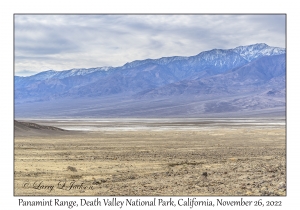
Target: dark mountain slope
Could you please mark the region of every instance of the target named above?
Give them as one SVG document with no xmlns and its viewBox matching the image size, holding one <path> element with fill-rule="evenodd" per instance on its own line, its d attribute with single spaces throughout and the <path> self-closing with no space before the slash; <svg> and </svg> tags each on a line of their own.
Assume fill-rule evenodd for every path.
<svg viewBox="0 0 300 210">
<path fill-rule="evenodd" d="M 138 97 L 143 97 L 152 96 L 150 97 L 166 96 L 182 94 L 190 95 L 191 94 L 232 94 L 244 92 L 249 92 L 257 91 L 257 89 L 263 90 L 270 87 L 269 83 L 273 78 L 272 89 L 281 89 L 285 87 L 285 72 L 286 74 L 285 65 L 286 67 L 285 58 L 285 54 L 283 55 L 279 55 L 266 57 L 262 57 L 247 64 L 239 68 L 234 69 L 222 74 L 215 75 L 210 77 L 185 80 L 169 84 L 163 87 L 141 92 L 135 95 Z M 275 77 L 277 81 L 275 84 Z"/>
</svg>

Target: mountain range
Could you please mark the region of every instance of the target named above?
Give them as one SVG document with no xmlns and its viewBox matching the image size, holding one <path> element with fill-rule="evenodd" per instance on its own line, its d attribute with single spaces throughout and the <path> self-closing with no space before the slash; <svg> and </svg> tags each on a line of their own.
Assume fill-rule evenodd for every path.
<svg viewBox="0 0 300 210">
<path fill-rule="evenodd" d="M 15 117 L 202 117 L 285 116 L 286 74 L 286 49 L 277 47 L 272 47 L 261 43 L 245 46 L 240 46 L 233 49 L 214 49 L 202 52 L 194 56 L 186 57 L 181 56 L 167 57 L 156 59 L 137 60 L 118 67 L 103 67 L 84 69 L 74 69 L 62 71 L 49 70 L 27 77 L 14 76 L 14 87 Z"/>
</svg>

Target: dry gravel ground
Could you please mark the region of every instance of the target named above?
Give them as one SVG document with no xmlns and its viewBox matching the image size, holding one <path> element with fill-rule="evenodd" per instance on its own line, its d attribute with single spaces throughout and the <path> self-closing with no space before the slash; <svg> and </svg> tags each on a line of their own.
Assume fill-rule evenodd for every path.
<svg viewBox="0 0 300 210">
<path fill-rule="evenodd" d="M 266 126 L 262 125 L 222 126 L 206 125 L 202 129 L 173 129 L 117 130 L 110 130 L 78 132 L 78 131 L 54 133 L 44 135 L 36 133 L 28 135 L 15 134 L 14 149 L 15 154 L 14 167 L 14 195 L 20 195 L 111 195 L 141 196 L 146 195 L 164 195 L 168 196 L 177 195 L 195 195 L 221 196 L 273 195 L 286 196 L 286 146 L 285 125 Z M 180 128 L 184 128 L 184 122 Z"/>
</svg>

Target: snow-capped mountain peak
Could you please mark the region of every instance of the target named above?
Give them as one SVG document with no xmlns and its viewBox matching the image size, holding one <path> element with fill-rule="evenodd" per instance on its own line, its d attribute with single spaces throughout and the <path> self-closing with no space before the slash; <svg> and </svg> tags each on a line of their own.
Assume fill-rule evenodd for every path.
<svg viewBox="0 0 300 210">
<path fill-rule="evenodd" d="M 249 62 L 260 57 L 267 56 L 278 55 L 283 54 L 286 52 L 284 48 L 275 47 L 271 47 L 264 43 L 257 43 L 259 44 L 255 44 L 246 46 L 240 46 L 233 49 L 233 51 L 237 53 Z"/>
</svg>

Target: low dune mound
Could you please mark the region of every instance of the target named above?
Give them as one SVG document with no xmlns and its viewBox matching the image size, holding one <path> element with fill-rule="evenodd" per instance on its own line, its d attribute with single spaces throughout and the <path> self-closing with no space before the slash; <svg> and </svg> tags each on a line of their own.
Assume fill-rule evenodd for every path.
<svg viewBox="0 0 300 210">
<path fill-rule="evenodd" d="M 47 126 L 41 125 L 35 123 L 27 122 L 22 122 L 15 120 L 14 121 L 14 129 L 15 135 L 19 136 L 33 134 L 31 135 L 38 134 L 52 134 L 58 132 L 62 132 L 66 130 L 63 130 L 63 129 L 51 126 Z"/>
<path fill-rule="evenodd" d="M 59 131 L 63 131 L 65 130 L 56 127 L 50 126 L 39 125 L 39 124 L 28 122 L 22 122 L 15 120 L 14 121 L 14 125 L 15 129 L 22 129 L 27 130 L 31 129 L 44 130 L 50 130 Z"/>
</svg>

